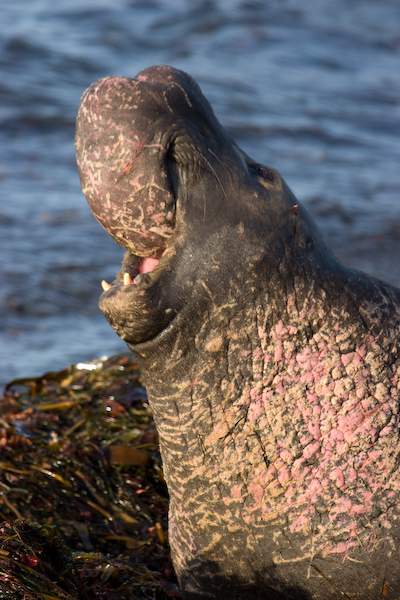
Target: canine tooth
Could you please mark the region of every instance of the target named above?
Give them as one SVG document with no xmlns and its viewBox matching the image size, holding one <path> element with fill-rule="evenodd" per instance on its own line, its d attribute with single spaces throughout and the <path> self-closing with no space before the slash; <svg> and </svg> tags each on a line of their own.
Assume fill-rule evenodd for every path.
<svg viewBox="0 0 400 600">
<path fill-rule="evenodd" d="M 101 283 L 101 285 L 104 291 L 106 291 L 110 289 L 111 287 L 110 283 L 109 285 L 104 279 Z"/>
<path fill-rule="evenodd" d="M 131 277 L 129 273 L 125 273 L 123 278 L 123 282 L 125 286 L 130 285 L 133 283 Z"/>
</svg>

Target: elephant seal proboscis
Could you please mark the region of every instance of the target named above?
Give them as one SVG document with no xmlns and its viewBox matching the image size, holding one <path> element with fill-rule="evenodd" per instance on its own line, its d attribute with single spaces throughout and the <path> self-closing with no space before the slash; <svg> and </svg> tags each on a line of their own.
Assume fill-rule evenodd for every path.
<svg viewBox="0 0 400 600">
<path fill-rule="evenodd" d="M 169 537 L 174 564 L 185 599 L 312 599 L 391 600 L 400 598 L 400 433 L 399 400 L 400 378 L 400 291 L 369 276 L 341 265 L 327 246 L 319 230 L 276 170 L 250 159 L 222 128 L 194 80 L 183 72 L 163 65 L 144 70 L 134 78 L 110 77 L 96 82 L 85 92 L 78 113 L 76 142 L 78 166 L 83 190 L 94 213 L 106 230 L 127 250 L 121 271 L 111 288 L 107 283 L 99 305 L 114 329 L 138 357 L 159 435 L 164 471 L 170 495 Z"/>
</svg>

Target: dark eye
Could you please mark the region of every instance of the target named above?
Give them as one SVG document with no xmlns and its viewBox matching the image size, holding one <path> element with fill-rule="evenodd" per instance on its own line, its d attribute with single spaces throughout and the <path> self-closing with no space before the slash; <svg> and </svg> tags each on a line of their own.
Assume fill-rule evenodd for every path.
<svg viewBox="0 0 400 600">
<path fill-rule="evenodd" d="M 260 176 L 264 179 L 271 182 L 273 181 L 273 176 L 272 174 L 265 166 L 256 164 L 253 164 L 248 167 L 259 176 Z"/>
</svg>

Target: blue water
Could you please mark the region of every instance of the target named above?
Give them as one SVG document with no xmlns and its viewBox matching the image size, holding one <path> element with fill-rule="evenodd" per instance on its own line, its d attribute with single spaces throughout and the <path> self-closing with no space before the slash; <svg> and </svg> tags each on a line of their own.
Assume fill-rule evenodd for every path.
<svg viewBox="0 0 400 600">
<path fill-rule="evenodd" d="M 122 251 L 93 219 L 80 189 L 74 156 L 74 122 L 80 98 L 85 88 L 98 78 L 112 74 L 132 76 L 145 67 L 162 62 L 186 70 L 196 78 L 223 124 L 229 128 L 240 145 L 254 158 L 279 169 L 302 203 L 306 204 L 342 261 L 393 283 L 400 284 L 400 3 L 396 0 L 313 0 L 301 3 L 296 0 L 256 1 L 246 0 L 67 0 L 15 0 L 0 4 L 0 126 L 0 263 L 0 381 L 38 374 L 97 356 L 124 351 L 125 346 L 111 329 L 97 307 L 101 279 L 112 280 L 121 263 Z"/>
</svg>

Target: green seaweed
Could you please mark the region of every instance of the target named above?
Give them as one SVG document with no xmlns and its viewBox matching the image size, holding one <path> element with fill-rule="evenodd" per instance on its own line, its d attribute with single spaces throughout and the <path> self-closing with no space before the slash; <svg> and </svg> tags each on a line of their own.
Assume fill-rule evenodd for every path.
<svg viewBox="0 0 400 600">
<path fill-rule="evenodd" d="M 47 373 L 41 377 L 15 380 L 7 385 L 0 406 L 0 522 L 0 598 L 59 600 L 120 600 L 181 598 L 171 563 L 167 537 L 168 496 L 163 477 L 156 430 L 134 356 L 124 354 L 96 361 L 89 365 L 77 365 L 56 373 Z"/>
</svg>

